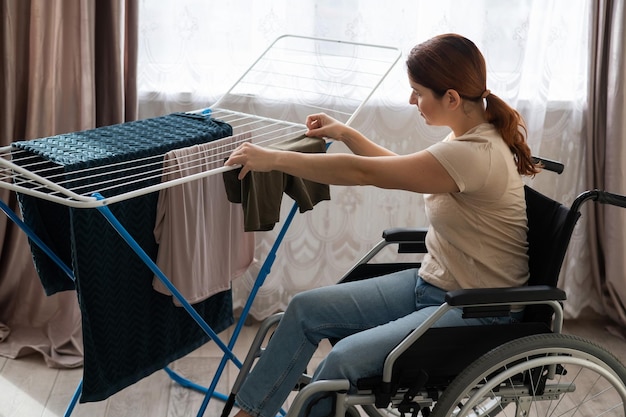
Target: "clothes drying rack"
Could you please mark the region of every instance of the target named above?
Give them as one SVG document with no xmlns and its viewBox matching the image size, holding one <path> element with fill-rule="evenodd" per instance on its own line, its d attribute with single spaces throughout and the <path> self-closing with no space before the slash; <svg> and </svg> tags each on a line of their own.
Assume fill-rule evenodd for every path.
<svg viewBox="0 0 626 417">
<path fill-rule="evenodd" d="M 293 204 L 260 270 L 228 343 L 224 342 L 186 300 L 109 208 L 113 204 L 238 168 L 223 166 L 224 160 L 239 143 L 233 137 L 244 137 L 253 143 L 266 146 L 303 134 L 307 130 L 303 123 L 308 114 L 323 112 L 349 125 L 372 96 L 401 56 L 400 50 L 393 47 L 285 34 L 276 39 L 244 73 L 219 101 L 210 107 L 186 113 L 190 118 L 202 116 L 220 120 L 232 126 L 232 137 L 214 141 L 216 152 L 209 162 L 198 157 L 197 162 L 206 169 L 202 172 L 167 181 L 159 181 L 163 174 L 162 165 L 165 153 L 143 159 L 132 160 L 132 169 L 125 163 L 112 163 L 105 167 L 107 172 L 116 171 L 124 177 L 123 183 L 107 179 L 100 170 L 88 168 L 72 174 L 80 179 L 89 178 L 89 184 L 67 180 L 64 175 L 54 175 L 55 164 L 35 158 L 32 163 L 27 162 L 31 155 L 13 144 L 0 149 L 0 187 L 25 195 L 73 208 L 98 211 L 111 226 L 169 290 L 198 325 L 223 352 L 223 357 L 209 387 L 202 387 L 177 374 L 168 367 L 163 368 L 171 378 L 182 385 L 206 394 L 197 416 L 203 415 L 210 398 L 215 397 L 224 400 L 225 396 L 214 390 L 229 359 L 239 368 L 241 364 L 232 351 L 256 295 L 270 271 L 278 249 L 297 211 L 297 203 Z M 72 280 L 76 279 L 72 269 L 4 202 L 0 200 L 0 209 L 27 234 L 31 242 L 49 256 Z M 64 414 L 69 416 L 80 399 L 82 379 Z M 146 178 L 155 181 L 152 185 L 144 186 Z"/>
</svg>

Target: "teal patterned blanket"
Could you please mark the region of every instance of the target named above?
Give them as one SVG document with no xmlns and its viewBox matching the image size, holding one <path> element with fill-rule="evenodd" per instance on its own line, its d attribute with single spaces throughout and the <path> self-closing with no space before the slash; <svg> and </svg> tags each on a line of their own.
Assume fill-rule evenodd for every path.
<svg viewBox="0 0 626 417">
<path fill-rule="evenodd" d="M 73 270 L 75 281 L 71 280 L 50 258 L 31 242 L 33 259 L 44 289 L 49 295 L 59 291 L 76 290 L 81 311 L 84 348 L 83 385 L 80 402 L 100 401 L 184 356 L 210 340 L 184 309 L 174 306 L 171 297 L 155 292 L 152 287 L 153 274 L 96 209 L 71 208 L 20 193 L 19 198 L 23 219 L 43 241 Z M 14 142 L 14 161 L 18 164 L 33 163 L 33 158 L 50 167 L 48 171 L 51 178 L 62 178 L 70 189 L 96 181 L 120 179 L 120 188 L 101 192 L 106 198 L 109 194 L 129 191 L 158 183 L 159 175 L 129 184 L 123 179 L 146 168 L 139 161 L 134 168 L 132 163 L 143 158 L 162 155 L 170 150 L 208 142 L 232 135 L 231 125 L 207 116 L 177 113 L 164 116 L 28 141 Z M 156 214 L 157 192 L 112 204 L 110 210 L 152 259 L 156 259 L 158 248 L 153 236 Z M 233 324 L 231 291 L 225 291 L 193 306 L 217 334 Z M 122 171 L 108 168 L 117 161 L 131 163 L 130 169 Z M 88 168 L 90 176 L 82 174 Z"/>
</svg>

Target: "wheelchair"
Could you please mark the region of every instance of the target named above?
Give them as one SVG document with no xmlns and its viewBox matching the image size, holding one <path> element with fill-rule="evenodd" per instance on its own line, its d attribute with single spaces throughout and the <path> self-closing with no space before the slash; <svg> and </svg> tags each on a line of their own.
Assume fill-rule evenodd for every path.
<svg viewBox="0 0 626 417">
<path fill-rule="evenodd" d="M 362 416 L 357 406 L 370 417 L 399 415 L 416 417 L 571 416 L 626 416 L 626 368 L 611 353 L 587 340 L 562 333 L 564 292 L 557 288 L 557 281 L 570 238 L 579 217 L 582 204 L 589 201 L 626 207 L 626 196 L 595 190 L 582 192 L 568 208 L 525 185 L 527 207 L 530 278 L 527 287 L 456 290 L 447 293 L 445 303 L 389 353 L 384 364 L 382 375 L 357 381 L 358 392 L 349 392 L 350 383 L 346 380 L 323 380 L 311 382 L 305 374 L 296 388 L 298 392 L 286 413 L 287 417 L 298 416 L 309 399 L 319 395 L 335 395 L 335 416 Z M 425 253 L 426 228 L 394 228 L 383 231 L 383 239 L 352 267 L 338 283 L 379 276 L 403 269 L 419 267 L 419 262 L 375 263 L 372 258 L 388 245 L 396 245 L 398 253 Z M 431 327 L 449 309 L 462 309 L 464 317 L 488 317 L 509 315 L 512 306 L 524 306 L 524 318 L 520 323 L 458 327 Z M 283 314 L 279 313 L 266 319 L 260 327 L 224 407 L 223 417 L 227 416 L 234 405 L 237 392 L 257 358 L 264 353 L 262 345 Z M 563 164 L 536 157 L 548 171 L 562 172 Z"/>
</svg>

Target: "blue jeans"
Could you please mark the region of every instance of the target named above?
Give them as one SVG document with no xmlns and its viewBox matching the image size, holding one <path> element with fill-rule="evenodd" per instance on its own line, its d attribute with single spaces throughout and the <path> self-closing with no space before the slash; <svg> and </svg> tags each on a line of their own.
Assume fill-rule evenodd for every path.
<svg viewBox="0 0 626 417">
<path fill-rule="evenodd" d="M 348 379 L 351 383 L 351 389 L 356 391 L 356 380 L 381 374 L 385 357 L 407 334 L 421 323 L 443 303 L 446 292 L 423 281 L 415 268 L 376 278 L 314 289 L 298 294 L 292 299 L 268 345 L 242 386 L 237 397 L 238 406 L 253 416 L 274 417 L 306 368 L 320 341 L 326 338 L 341 339 L 314 372 L 313 380 L 338 379 Z M 462 319 L 460 310 L 454 309 L 445 314 L 437 323 L 438 327 L 511 322 L 511 318 Z M 327 398 L 317 402 L 311 409 L 311 416 L 326 416 L 330 414 L 333 406 L 332 399 Z"/>
</svg>

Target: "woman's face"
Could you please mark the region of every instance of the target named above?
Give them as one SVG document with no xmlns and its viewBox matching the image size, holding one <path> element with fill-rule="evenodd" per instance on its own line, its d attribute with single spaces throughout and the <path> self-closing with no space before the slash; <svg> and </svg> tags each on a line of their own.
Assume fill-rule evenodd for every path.
<svg viewBox="0 0 626 417">
<path fill-rule="evenodd" d="M 437 97 L 431 89 L 427 88 L 420 84 L 410 80 L 410 85 L 412 90 L 409 103 L 417 106 L 420 113 L 428 125 L 438 126 L 445 125 L 443 101 L 443 97 Z"/>
</svg>

